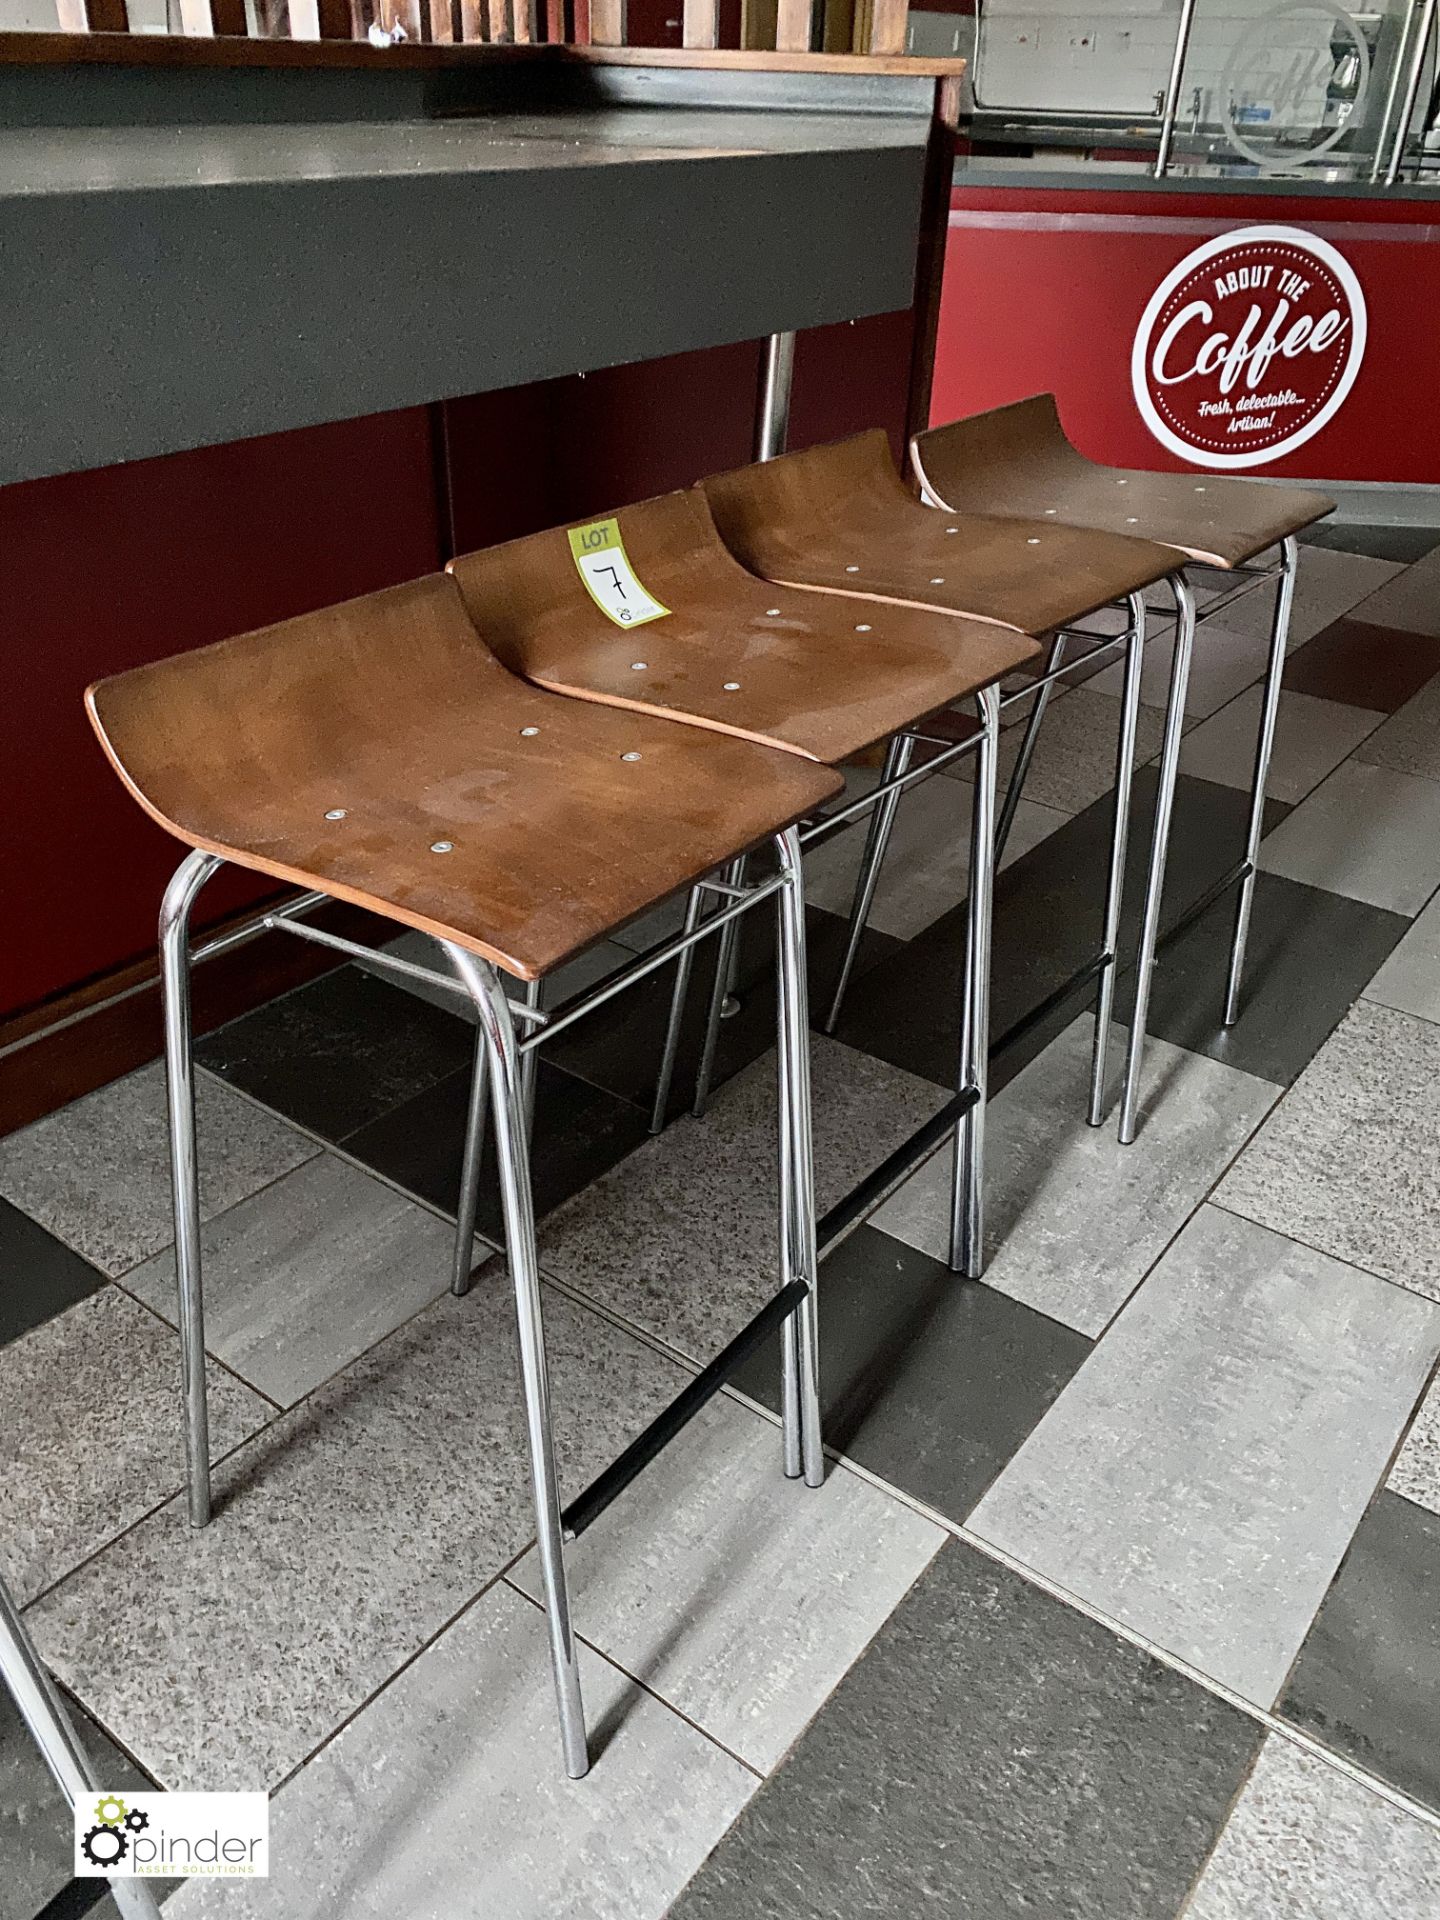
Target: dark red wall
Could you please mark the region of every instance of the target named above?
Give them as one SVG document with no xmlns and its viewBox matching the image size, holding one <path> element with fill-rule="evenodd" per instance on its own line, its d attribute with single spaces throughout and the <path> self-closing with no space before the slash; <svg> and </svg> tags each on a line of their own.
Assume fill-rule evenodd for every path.
<svg viewBox="0 0 1440 1920">
<path fill-rule="evenodd" d="M 0 490 L 0 741 L 7 797 L 0 826 L 0 902 L 5 920 L 0 1014 L 28 1007 L 152 951 L 159 898 L 180 851 L 125 795 L 83 717 L 82 692 L 90 680 L 429 571 L 439 563 L 447 536 L 434 486 L 434 414 L 417 409 Z M 639 499 L 748 458 L 760 351 L 750 344 L 449 403 L 446 411 L 457 549 L 478 546 Z M 880 422 L 900 433 L 911 339 L 908 313 L 806 334 L 799 344 L 791 439 L 798 446 Z M 232 871 L 205 891 L 202 919 L 219 917 L 266 889 Z"/>
</svg>

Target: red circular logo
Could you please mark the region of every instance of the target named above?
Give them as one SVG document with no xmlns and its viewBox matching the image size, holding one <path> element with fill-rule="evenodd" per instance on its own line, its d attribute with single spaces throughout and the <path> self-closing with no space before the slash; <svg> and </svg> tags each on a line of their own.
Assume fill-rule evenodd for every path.
<svg viewBox="0 0 1440 1920">
<path fill-rule="evenodd" d="M 1195 465 L 1216 469 L 1256 466 L 1278 458 L 1314 437 L 1344 402 L 1363 359 L 1367 323 L 1364 296 L 1352 267 L 1332 245 L 1302 230 L 1270 226 L 1237 230 L 1209 241 L 1179 262 L 1152 295 L 1137 330 L 1132 351 L 1132 390 L 1150 432 L 1169 450 Z"/>
</svg>

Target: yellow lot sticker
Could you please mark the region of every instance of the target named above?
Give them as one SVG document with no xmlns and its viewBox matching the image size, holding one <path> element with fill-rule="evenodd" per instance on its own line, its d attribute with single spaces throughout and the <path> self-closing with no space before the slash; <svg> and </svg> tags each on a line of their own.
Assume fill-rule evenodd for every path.
<svg viewBox="0 0 1440 1920">
<path fill-rule="evenodd" d="M 568 539 L 575 563 L 589 594 L 608 619 L 622 627 L 635 627 L 666 616 L 671 612 L 639 582 L 625 550 L 616 518 L 569 530 Z"/>
</svg>

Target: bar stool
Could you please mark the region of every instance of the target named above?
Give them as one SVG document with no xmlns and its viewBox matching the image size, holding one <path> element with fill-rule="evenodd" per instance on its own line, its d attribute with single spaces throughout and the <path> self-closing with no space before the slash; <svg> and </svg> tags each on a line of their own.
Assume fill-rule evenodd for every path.
<svg viewBox="0 0 1440 1920">
<path fill-rule="evenodd" d="M 1003 622 L 1034 635 L 1056 635 L 1040 682 L 1009 697 L 1041 700 L 1054 680 L 1081 663 L 1063 664 L 1060 648 L 1077 621 L 1114 602 L 1128 603 L 1132 641 L 1127 654 L 1104 938 L 1093 967 L 1098 970 L 1097 1029 L 1088 1120 L 1101 1125 L 1107 1042 L 1114 985 L 1144 613 L 1142 591 L 1173 572 L 1174 550 L 1133 536 L 1073 527 L 1042 519 L 931 513 L 908 494 L 893 463 L 885 433 L 874 431 L 703 481 L 703 488 L 725 544 L 745 566 L 765 579 L 809 590 Z M 878 817 L 859 875 L 846 958 L 831 1011 L 835 1018 L 861 934 L 893 817 Z M 1016 774 L 1021 781 L 1034 738 L 1029 729 Z M 1020 789 L 1012 779 L 1004 819 L 1011 817 Z M 1073 989 L 1086 970 L 1045 1004 L 1046 1008 Z M 1168 814 L 1157 813 L 1156 835 L 1168 832 Z M 1182 584 L 1181 609 L 1193 612 L 1193 601 Z"/>
<path fill-rule="evenodd" d="M 1137 962 L 1136 998 L 1120 1112 L 1119 1137 L 1127 1145 L 1135 1137 L 1144 1039 L 1159 936 L 1169 817 L 1179 767 L 1183 716 L 1195 627 L 1217 616 L 1240 596 L 1274 579 L 1276 592 L 1243 857 L 1187 916 L 1187 923 L 1239 882 L 1224 1005 L 1224 1025 L 1233 1025 L 1237 1017 L 1298 560 L 1297 534 L 1334 510 L 1334 503 L 1315 492 L 1202 472 L 1176 474 L 1109 468 L 1086 459 L 1065 435 L 1054 394 L 1042 394 L 914 436 L 910 453 L 924 499 L 932 506 L 969 514 L 1017 513 L 1077 528 L 1138 535 L 1179 550 L 1187 562 L 1240 575 L 1240 583 L 1187 622 L 1180 616 L 1160 770 L 1167 834 L 1156 831 Z M 1278 544 L 1279 562 L 1259 568 L 1249 564 Z M 1038 703 L 1030 722 L 1038 728 L 1044 705 Z M 1173 588 L 1182 582 L 1182 569 L 1172 576 Z"/>
<path fill-rule="evenodd" d="M 91 1759 L 64 1708 L 55 1684 L 41 1661 L 4 1582 L 0 1578 L 0 1674 L 73 1814 L 78 1805 L 104 1791 Z M 146 1880 L 123 1876 L 110 1881 L 110 1892 L 123 1920 L 160 1920 L 160 1906 Z"/>
<path fill-rule="evenodd" d="M 814 1302 L 815 1244 L 802 882 L 796 820 L 835 796 L 843 784 L 829 769 L 743 741 L 565 699 L 515 679 L 476 635 L 453 580 L 440 574 L 127 673 L 90 688 L 86 707 L 114 768 L 147 813 L 192 848 L 166 892 L 161 927 L 190 1521 L 207 1524 L 210 1494 L 189 988 L 188 919 L 199 888 L 226 860 L 310 890 L 298 904 L 345 899 L 437 939 L 456 978 L 395 962 L 278 913 L 271 924 L 446 986 L 473 1004 L 488 1066 L 510 1274 L 515 1295 L 534 1502 L 565 1765 L 573 1778 L 589 1767 L 562 1552 L 706 1402 L 771 1327 L 782 1327 L 784 1471 L 819 1486 L 822 1476 Z M 780 1289 L 732 1342 L 589 1488 L 562 1510 L 551 1432 L 522 1065 L 540 1044 L 686 948 L 683 936 L 561 1011 L 511 1003 L 500 976 L 532 983 L 665 898 L 768 838 L 779 862 L 776 876 L 726 900 L 720 914 L 738 915 L 771 896 L 779 907 Z M 458 1226 L 467 1277 L 470 1222 Z"/>
<path fill-rule="evenodd" d="M 954 1128 L 953 1265 L 978 1274 L 983 1242 L 983 1144 L 999 679 L 1038 654 L 1033 639 L 1003 624 L 802 593 L 757 581 L 727 551 L 701 494 L 691 489 L 629 507 L 597 526 L 543 533 L 449 562 L 474 623 L 511 670 L 557 693 L 686 721 L 708 738 L 735 735 L 835 766 L 883 739 L 914 740 L 917 724 L 962 698 L 975 697 L 980 733 L 940 744 L 940 756 L 908 778 L 928 777 L 964 753 L 976 752 L 967 988 L 962 1007 L 962 1044 L 956 1111 L 940 1117 L 934 1139 Z M 576 604 L 569 552 L 587 549 L 604 532 L 597 566 L 611 565 L 638 607 L 638 592 L 663 613 L 637 633 L 626 602 Z M 679 962 L 655 1104 L 654 1129 L 663 1124 L 693 957 L 692 949 Z M 802 850 L 876 806 L 906 783 L 903 767 L 884 787 L 805 829 Z M 691 893 L 686 929 L 699 926 L 700 894 Z M 717 983 L 723 984 L 727 952 L 717 960 Z"/>
</svg>

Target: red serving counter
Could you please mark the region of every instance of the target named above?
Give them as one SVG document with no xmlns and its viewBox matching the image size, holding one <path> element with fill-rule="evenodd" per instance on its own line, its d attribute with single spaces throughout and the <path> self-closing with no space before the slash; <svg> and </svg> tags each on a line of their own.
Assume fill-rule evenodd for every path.
<svg viewBox="0 0 1440 1920">
<path fill-rule="evenodd" d="M 1052 171 L 1026 176 L 1023 163 L 957 169 L 949 226 L 932 410 L 936 423 L 1048 389 L 1057 393 L 1065 425 L 1084 452 L 1105 462 L 1158 469 L 1213 467 L 1319 481 L 1440 485 L 1440 437 L 1435 432 L 1437 374 L 1440 370 L 1440 205 L 1428 188 L 1375 192 L 1189 179 L 1096 184 L 1097 165 L 1068 185 Z"/>
</svg>

